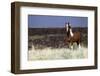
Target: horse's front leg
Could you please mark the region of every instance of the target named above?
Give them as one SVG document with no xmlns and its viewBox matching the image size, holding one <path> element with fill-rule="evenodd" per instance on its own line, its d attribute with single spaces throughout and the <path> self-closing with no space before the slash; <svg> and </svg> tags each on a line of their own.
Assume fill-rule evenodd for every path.
<svg viewBox="0 0 100 76">
<path fill-rule="evenodd" d="M 73 51 L 73 42 L 70 43 L 70 47 Z"/>
</svg>

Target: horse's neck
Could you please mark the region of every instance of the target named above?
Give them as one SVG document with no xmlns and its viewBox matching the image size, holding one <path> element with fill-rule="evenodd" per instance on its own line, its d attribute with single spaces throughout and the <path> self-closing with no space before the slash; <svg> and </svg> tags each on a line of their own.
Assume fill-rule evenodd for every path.
<svg viewBox="0 0 100 76">
<path fill-rule="evenodd" d="M 73 33 L 71 28 L 70 30 L 70 35 L 72 38 L 74 34 Z"/>
</svg>

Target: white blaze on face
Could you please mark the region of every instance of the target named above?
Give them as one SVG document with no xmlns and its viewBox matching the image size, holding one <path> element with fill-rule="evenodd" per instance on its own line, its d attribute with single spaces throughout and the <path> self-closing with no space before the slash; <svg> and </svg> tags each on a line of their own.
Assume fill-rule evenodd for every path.
<svg viewBox="0 0 100 76">
<path fill-rule="evenodd" d="M 70 34 L 72 38 L 74 35 L 72 31 L 72 29 L 70 29 Z"/>
<path fill-rule="evenodd" d="M 66 24 L 66 29 L 68 33 L 68 24 Z"/>
</svg>

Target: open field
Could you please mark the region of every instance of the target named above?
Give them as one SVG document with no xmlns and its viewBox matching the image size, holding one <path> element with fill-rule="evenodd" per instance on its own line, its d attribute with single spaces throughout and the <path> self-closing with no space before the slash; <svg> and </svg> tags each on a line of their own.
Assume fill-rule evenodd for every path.
<svg viewBox="0 0 100 76">
<path fill-rule="evenodd" d="M 56 59 L 76 59 L 87 58 L 88 54 L 88 50 L 87 45 L 88 45 L 87 40 L 88 39 L 87 28 L 73 28 L 73 32 L 78 31 L 80 31 L 81 35 L 81 47 L 79 50 L 74 42 L 74 49 L 69 49 L 68 46 L 65 41 L 66 35 L 65 29 L 63 28 L 29 28 L 28 31 L 28 50 L 29 48 L 28 55 L 28 60 L 46 60 L 53 59 L 51 60 Z"/>
<path fill-rule="evenodd" d="M 50 59 L 48 60 L 61 59 L 78 59 L 87 58 L 88 54 L 88 52 L 87 48 L 83 47 L 79 48 L 81 49 L 77 49 L 71 50 L 72 49 L 63 48 L 57 49 L 47 48 L 40 50 L 39 49 L 37 50 L 34 49 L 34 47 L 28 52 L 29 58 L 28 56 L 28 60 L 46 60 Z"/>
</svg>

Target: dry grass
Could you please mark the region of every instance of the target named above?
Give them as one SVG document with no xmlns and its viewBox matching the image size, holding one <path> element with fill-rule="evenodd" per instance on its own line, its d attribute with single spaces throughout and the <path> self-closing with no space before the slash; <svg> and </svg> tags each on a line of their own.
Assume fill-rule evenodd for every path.
<svg viewBox="0 0 100 76">
<path fill-rule="evenodd" d="M 76 49 L 72 50 L 74 49 L 62 48 L 55 49 L 49 48 L 35 50 L 34 47 L 34 45 L 32 49 L 28 51 L 28 60 L 52 60 L 57 59 L 55 60 L 60 59 L 78 59 L 87 58 L 88 54 L 88 49 L 84 47 L 79 48 L 81 49 Z"/>
</svg>

